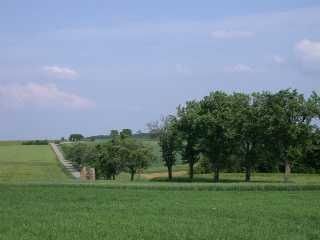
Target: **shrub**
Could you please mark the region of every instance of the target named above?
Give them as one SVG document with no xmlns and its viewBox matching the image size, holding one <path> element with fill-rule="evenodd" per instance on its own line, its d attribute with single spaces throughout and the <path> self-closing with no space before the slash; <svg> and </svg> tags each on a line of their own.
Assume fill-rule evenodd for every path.
<svg viewBox="0 0 320 240">
<path fill-rule="evenodd" d="M 47 140 L 33 140 L 29 141 L 26 141 L 22 142 L 22 145 L 48 145 L 49 143 L 49 141 Z"/>
</svg>

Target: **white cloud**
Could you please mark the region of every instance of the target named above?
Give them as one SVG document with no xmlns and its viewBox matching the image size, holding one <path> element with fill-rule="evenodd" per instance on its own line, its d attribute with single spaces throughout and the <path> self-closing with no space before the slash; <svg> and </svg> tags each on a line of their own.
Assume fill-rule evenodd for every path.
<svg viewBox="0 0 320 240">
<path fill-rule="evenodd" d="M 300 56 L 301 57 L 306 60 L 320 60 L 320 40 L 319 42 L 313 41 L 306 39 L 304 39 L 296 44 L 296 50 L 297 52 Z"/>
<path fill-rule="evenodd" d="M 254 33 L 249 31 L 244 31 L 226 30 L 218 30 L 211 32 L 211 37 L 217 39 L 227 39 L 244 38 L 249 38 L 254 36 Z"/>
<path fill-rule="evenodd" d="M 313 41 L 306 39 L 299 41 L 295 46 L 295 52 L 302 67 L 304 71 L 311 72 L 319 72 L 320 70 L 320 41 Z"/>
<path fill-rule="evenodd" d="M 237 64 L 235 65 L 226 67 L 224 70 L 225 72 L 234 73 L 247 73 L 254 72 L 254 69 L 250 66 L 243 64 Z"/>
<path fill-rule="evenodd" d="M 66 92 L 59 89 L 53 84 L 46 84 L 28 83 L 26 84 L 18 84 L 12 85 L 0 86 L 0 107 L 5 108 L 10 108 L 21 107 L 30 105 L 34 106 L 53 107 L 61 107 L 73 109 L 88 109 L 93 107 L 96 105 L 91 100 L 84 98 L 75 94 Z"/>
<path fill-rule="evenodd" d="M 278 55 L 274 55 L 273 58 L 272 57 L 274 63 L 281 65 L 286 63 L 286 59 Z"/>
<path fill-rule="evenodd" d="M 61 79 L 74 79 L 78 77 L 79 75 L 76 70 L 70 68 L 57 66 L 44 66 L 43 69 L 49 76 Z"/>
</svg>

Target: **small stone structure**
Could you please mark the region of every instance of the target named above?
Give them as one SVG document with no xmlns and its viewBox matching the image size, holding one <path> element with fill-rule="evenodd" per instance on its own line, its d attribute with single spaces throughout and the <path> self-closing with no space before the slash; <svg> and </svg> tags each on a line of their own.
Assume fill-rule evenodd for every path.
<svg viewBox="0 0 320 240">
<path fill-rule="evenodd" d="M 92 168 L 85 166 L 83 167 L 82 168 L 80 172 L 80 179 L 83 180 L 88 180 L 95 181 L 96 179 L 95 172 L 95 168 Z"/>
</svg>

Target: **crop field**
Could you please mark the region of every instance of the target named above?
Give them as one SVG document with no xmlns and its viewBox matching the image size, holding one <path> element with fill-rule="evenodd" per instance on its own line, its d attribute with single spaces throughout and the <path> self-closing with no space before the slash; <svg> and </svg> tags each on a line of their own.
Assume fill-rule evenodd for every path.
<svg viewBox="0 0 320 240">
<path fill-rule="evenodd" d="M 34 145 L 28 146 L 22 145 L 17 142 L 0 142 L 0 183 L 9 182 L 25 182 L 40 181 L 51 182 L 67 180 L 68 178 L 66 174 L 62 170 L 59 164 L 49 146 L 40 146 Z"/>
<path fill-rule="evenodd" d="M 120 174 L 115 181 L 78 182 L 69 178 L 60 166 L 49 146 L 25 146 L 18 143 L 6 143 L 0 146 L 0 239 L 12 240 L 53 239 L 174 239 L 314 239 L 320 239 L 320 201 L 320 176 L 316 174 L 292 174 L 289 183 L 282 183 L 283 174 L 253 174 L 252 183 L 243 183 L 243 173 L 221 173 L 221 183 L 211 183 L 212 174 L 196 175 L 194 182 L 188 182 L 186 166 L 180 164 L 175 167 L 173 182 L 167 183 L 165 167 L 156 165 L 136 177 L 135 182 L 129 182 L 129 175 L 125 173 Z"/>
<path fill-rule="evenodd" d="M 136 190 L 107 189 L 102 187 L 84 186 L 1 186 L 0 191 L 0 239 L 122 239 L 300 239 L 319 239 L 320 235 L 320 201 L 320 192 L 280 192 L 244 192 L 180 191 Z"/>
</svg>

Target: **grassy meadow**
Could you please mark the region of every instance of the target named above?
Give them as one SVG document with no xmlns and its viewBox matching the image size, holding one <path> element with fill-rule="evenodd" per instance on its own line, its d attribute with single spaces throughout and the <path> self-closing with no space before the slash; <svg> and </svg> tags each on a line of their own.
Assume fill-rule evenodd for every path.
<svg viewBox="0 0 320 240">
<path fill-rule="evenodd" d="M 49 146 L 43 145 L 32 145 L 28 146 L 26 145 L 22 145 L 18 142 L 0 142 L 0 183 L 12 182 L 13 183 L 19 182 L 21 183 L 37 181 L 52 182 L 68 180 L 68 176 L 63 172 L 54 154 L 51 150 Z"/>
<path fill-rule="evenodd" d="M 320 214 L 319 191 L 289 192 L 278 191 L 262 192 L 231 191 L 227 192 L 199 191 L 171 191 L 120 189 L 110 189 L 99 187 L 72 185 L 66 186 L 1 186 L 0 191 L 0 239 L 121 239 L 283 239 L 320 239 Z"/>
<path fill-rule="evenodd" d="M 289 183 L 283 183 L 283 174 L 270 174 L 254 173 L 251 183 L 243 182 L 244 175 L 240 173 L 221 173 L 221 183 L 212 183 L 212 174 L 196 175 L 194 182 L 188 182 L 186 165 L 175 165 L 173 182 L 167 182 L 165 167 L 156 163 L 149 169 L 137 175 L 134 182 L 129 182 L 129 175 L 125 173 L 120 174 L 115 181 L 84 182 L 72 180 L 62 169 L 49 146 L 22 145 L 18 142 L 12 143 L 7 142 L 0 145 L 0 239 L 12 240 L 53 239 L 155 239 L 303 239 L 320 239 L 320 209 L 320 176 L 315 174 L 292 174 Z"/>
</svg>

